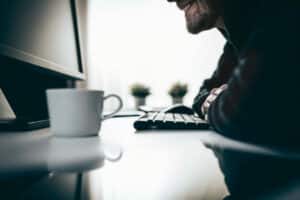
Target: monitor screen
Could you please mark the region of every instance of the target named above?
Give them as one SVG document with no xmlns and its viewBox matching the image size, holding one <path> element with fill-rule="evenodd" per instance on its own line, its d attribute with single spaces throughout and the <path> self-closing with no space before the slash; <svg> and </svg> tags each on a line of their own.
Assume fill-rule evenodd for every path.
<svg viewBox="0 0 300 200">
<path fill-rule="evenodd" d="M 15 59 L 28 63 L 40 68 L 75 78 L 83 79 L 82 57 L 79 41 L 78 20 L 76 10 L 76 2 L 72 0 L 0 0 L 0 54 Z"/>
</svg>

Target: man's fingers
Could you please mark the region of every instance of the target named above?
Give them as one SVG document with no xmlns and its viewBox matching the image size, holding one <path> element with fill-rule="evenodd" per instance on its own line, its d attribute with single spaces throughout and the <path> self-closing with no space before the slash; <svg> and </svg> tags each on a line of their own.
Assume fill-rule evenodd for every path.
<svg viewBox="0 0 300 200">
<path fill-rule="evenodd" d="M 210 103 L 211 103 L 216 99 L 217 95 L 216 94 L 212 94 L 208 96 L 206 100 L 207 101 Z"/>
<path fill-rule="evenodd" d="M 227 84 L 223 84 L 220 88 L 223 90 L 227 89 L 228 87 L 228 85 Z"/>
<path fill-rule="evenodd" d="M 213 88 L 210 92 L 210 93 L 214 93 L 218 88 Z"/>
<path fill-rule="evenodd" d="M 201 110 L 203 114 L 207 113 L 208 109 L 210 105 L 210 103 L 206 101 L 205 101 L 202 106 L 201 109 Z"/>
<path fill-rule="evenodd" d="M 213 103 L 220 93 L 227 88 L 227 84 L 224 84 L 218 88 L 214 88 L 210 91 L 210 95 L 208 96 L 204 102 L 201 107 L 201 111 L 204 115 L 205 114 L 207 113 L 209 108 L 211 104 L 212 103 Z"/>
<path fill-rule="evenodd" d="M 224 84 L 218 88 L 216 88 L 212 90 L 211 89 L 211 93 L 213 93 L 214 95 L 218 95 L 217 96 L 221 93 L 226 89 L 227 89 L 228 85 L 227 87 L 227 84 Z"/>
</svg>

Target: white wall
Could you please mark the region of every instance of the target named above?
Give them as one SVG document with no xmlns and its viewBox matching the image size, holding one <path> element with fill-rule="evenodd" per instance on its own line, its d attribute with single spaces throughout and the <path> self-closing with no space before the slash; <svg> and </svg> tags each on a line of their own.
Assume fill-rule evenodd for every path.
<svg viewBox="0 0 300 200">
<path fill-rule="evenodd" d="M 185 104 L 191 104 L 193 98 L 196 94 L 204 78 L 209 77 L 213 71 L 222 52 L 224 41 L 223 37 L 215 30 L 205 32 L 198 35 L 192 35 L 187 33 L 184 19 L 183 12 L 178 10 L 175 5 L 171 4 L 164 0 L 95 0 L 91 0 L 89 31 L 89 47 L 90 59 L 89 74 L 89 87 L 93 89 L 103 89 L 108 93 L 116 93 L 122 96 L 125 102 L 126 107 L 133 107 L 133 100 L 129 93 L 129 85 L 136 82 L 144 83 L 150 86 L 152 90 L 152 94 L 147 101 L 149 105 L 160 106 L 167 105 L 171 102 L 169 97 L 167 91 L 171 84 L 179 80 L 188 83 L 190 91 L 185 100 Z"/>
</svg>

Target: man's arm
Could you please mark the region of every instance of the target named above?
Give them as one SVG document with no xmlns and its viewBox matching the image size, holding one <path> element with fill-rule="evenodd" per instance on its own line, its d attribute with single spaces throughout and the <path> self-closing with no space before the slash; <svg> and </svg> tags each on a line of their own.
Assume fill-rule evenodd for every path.
<svg viewBox="0 0 300 200">
<path fill-rule="evenodd" d="M 201 118 L 204 118 L 204 115 L 201 110 L 201 107 L 205 100 L 208 96 L 211 90 L 220 86 L 228 81 L 234 69 L 234 68 L 237 64 L 237 57 L 234 48 L 228 41 L 224 47 L 223 53 L 219 60 L 217 69 L 214 72 L 211 78 L 205 80 L 202 85 L 197 96 L 195 97 L 193 105 L 193 108 L 198 114 Z"/>
<path fill-rule="evenodd" d="M 241 56 L 238 64 L 228 83 L 228 87 L 217 97 L 208 110 L 208 120 L 212 127 L 218 132 L 226 136 L 253 142 L 264 143 L 293 143 L 298 136 L 294 121 L 297 119 L 296 115 L 299 110 L 297 105 L 299 100 L 296 94 L 298 90 L 297 72 L 299 65 L 299 61 L 297 54 L 299 51 L 299 38 L 294 29 L 283 29 L 276 32 L 268 30 L 261 30 L 252 34 L 247 46 Z"/>
</svg>

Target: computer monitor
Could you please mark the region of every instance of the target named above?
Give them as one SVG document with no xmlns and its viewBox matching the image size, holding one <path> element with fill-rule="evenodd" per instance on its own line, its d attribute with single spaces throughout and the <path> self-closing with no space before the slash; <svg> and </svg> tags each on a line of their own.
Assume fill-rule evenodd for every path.
<svg viewBox="0 0 300 200">
<path fill-rule="evenodd" d="M 73 78 L 84 79 L 82 56 L 80 45 L 81 38 L 80 37 L 77 1 L 73 0 L 0 0 L 0 54 L 15 59 L 28 63 L 35 67 Z"/>
<path fill-rule="evenodd" d="M 86 60 L 86 21 L 88 0 L 0 0 L 0 87 L 16 116 L 16 121 L 29 122 L 48 120 L 48 116 L 45 90 L 51 88 L 58 88 L 75 87 L 75 80 L 86 80 L 85 66 Z M 1 128 L 1 122 L 6 123 L 7 119 L 0 120 L 0 130 Z"/>
</svg>

